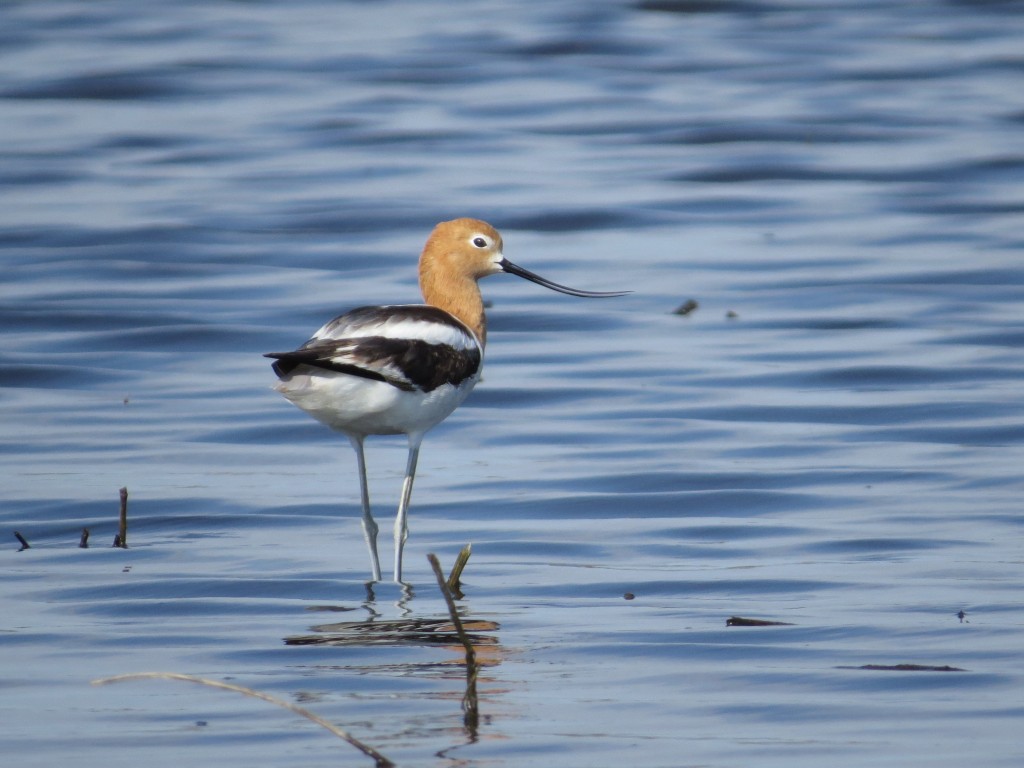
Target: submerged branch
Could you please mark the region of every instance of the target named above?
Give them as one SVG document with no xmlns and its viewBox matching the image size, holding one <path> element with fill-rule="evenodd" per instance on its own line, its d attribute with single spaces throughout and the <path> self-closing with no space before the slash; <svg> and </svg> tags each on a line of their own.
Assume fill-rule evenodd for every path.
<svg viewBox="0 0 1024 768">
<path fill-rule="evenodd" d="M 93 685 L 101 685 L 132 680 L 153 679 L 177 680 L 195 683 L 236 692 L 274 704 L 310 720 L 339 737 L 374 760 L 377 768 L 393 768 L 394 763 L 371 747 L 365 744 L 347 732 L 308 710 L 268 694 L 245 687 L 201 677 L 176 673 L 149 672 L 143 673 L 126 674 L 93 680 Z"/>
</svg>

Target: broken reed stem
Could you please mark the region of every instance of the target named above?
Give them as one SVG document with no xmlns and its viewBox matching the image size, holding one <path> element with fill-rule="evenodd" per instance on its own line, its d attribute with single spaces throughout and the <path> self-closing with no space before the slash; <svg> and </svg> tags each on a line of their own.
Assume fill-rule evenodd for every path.
<svg viewBox="0 0 1024 768">
<path fill-rule="evenodd" d="M 31 548 L 31 546 L 21 533 L 17 531 L 14 531 L 14 535 L 21 545 L 20 549 L 17 551 L 23 551 L 27 549 Z"/>
<path fill-rule="evenodd" d="M 83 528 L 80 539 L 79 546 L 81 548 L 88 548 L 88 541 L 90 534 L 88 527 Z"/>
<path fill-rule="evenodd" d="M 447 605 L 450 617 L 455 628 L 456 632 L 466 651 L 467 661 L 472 658 L 475 663 L 475 651 L 466 633 L 456 608 L 452 594 L 449 590 L 445 580 L 437 557 L 433 553 L 426 555 L 435 574 L 439 587 Z"/>
<path fill-rule="evenodd" d="M 132 680 L 153 679 L 179 680 L 237 692 L 255 698 L 274 704 L 310 720 L 339 737 L 374 760 L 377 768 L 394 768 L 394 763 L 373 748 L 365 744 L 347 732 L 308 710 L 268 694 L 245 687 L 191 675 L 172 673 L 149 672 L 143 673 L 125 674 L 93 680 L 92 685 L 101 685 Z"/>
<path fill-rule="evenodd" d="M 120 497 L 119 531 L 115 539 L 114 546 L 128 549 L 127 538 L 127 509 L 128 491 L 126 487 L 122 487 L 119 491 Z"/>
<path fill-rule="evenodd" d="M 478 701 L 476 685 L 478 671 L 475 650 L 458 615 L 453 596 L 445 580 L 437 557 L 432 553 L 427 556 L 435 575 L 440 590 L 448 608 L 449 614 L 457 634 L 465 649 L 465 657 L 467 680 L 466 692 L 463 698 L 464 724 L 475 735 L 479 722 Z"/>
<path fill-rule="evenodd" d="M 472 548 L 472 544 L 470 543 L 463 547 L 456 559 L 446 583 L 448 589 L 456 599 L 460 599 L 464 596 L 461 590 L 461 575 L 468 562 L 471 555 Z"/>
</svg>

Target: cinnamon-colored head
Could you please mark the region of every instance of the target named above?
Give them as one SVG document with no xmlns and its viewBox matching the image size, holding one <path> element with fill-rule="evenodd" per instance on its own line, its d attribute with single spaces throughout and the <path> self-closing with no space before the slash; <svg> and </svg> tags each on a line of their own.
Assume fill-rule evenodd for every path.
<svg viewBox="0 0 1024 768">
<path fill-rule="evenodd" d="M 431 233 L 422 252 L 419 263 L 419 278 L 421 291 L 426 302 L 450 313 L 474 331 L 482 345 L 486 342 L 486 326 L 482 299 L 477 283 L 477 279 L 502 271 L 503 245 L 501 236 L 494 227 L 483 221 L 467 217 L 439 223 Z"/>
<path fill-rule="evenodd" d="M 504 256 L 501 235 L 488 223 L 477 219 L 462 218 L 438 224 L 429 237 L 420 258 L 419 273 L 421 291 L 426 302 L 448 312 L 473 330 L 482 346 L 486 340 L 486 322 L 482 300 L 477 281 L 488 275 L 501 272 L 515 275 L 552 290 L 570 295 L 589 298 L 605 298 L 625 295 L 628 291 L 597 292 L 577 289 L 556 283 L 508 261 Z"/>
</svg>

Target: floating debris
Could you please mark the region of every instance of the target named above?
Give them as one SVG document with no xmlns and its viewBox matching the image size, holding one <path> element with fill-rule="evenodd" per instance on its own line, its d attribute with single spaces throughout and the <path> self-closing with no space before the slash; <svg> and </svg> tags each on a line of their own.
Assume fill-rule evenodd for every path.
<svg viewBox="0 0 1024 768">
<path fill-rule="evenodd" d="M 681 316 L 688 316 L 699 308 L 699 303 L 693 299 L 688 299 L 673 311 L 673 314 Z"/>
<path fill-rule="evenodd" d="M 870 664 L 859 666 L 841 666 L 836 668 L 843 669 L 851 669 L 875 671 L 909 671 L 913 672 L 922 671 L 945 672 L 963 672 L 968 670 L 947 665 L 939 666 L 935 666 L 905 663 L 892 665 Z"/>
<path fill-rule="evenodd" d="M 21 533 L 17 531 L 14 531 L 14 535 L 21 545 L 18 551 L 23 551 L 31 548 L 31 546 Z"/>
<path fill-rule="evenodd" d="M 726 626 L 744 626 L 748 627 L 757 626 L 793 626 L 793 624 L 788 622 L 747 618 L 733 616 L 726 620 Z"/>
<path fill-rule="evenodd" d="M 341 622 L 311 627 L 311 631 L 320 634 L 285 637 L 283 642 L 287 645 L 349 645 L 360 646 L 383 645 L 391 646 L 410 645 L 420 646 L 431 645 L 462 645 L 462 641 L 454 624 L 448 619 L 411 618 L 398 620 Z M 488 645 L 497 645 L 497 638 L 476 633 L 497 631 L 500 624 L 490 621 L 476 620 L 461 622 L 473 644 Z"/>
<path fill-rule="evenodd" d="M 113 547 L 123 548 L 128 549 L 127 538 L 127 509 L 128 491 L 126 487 L 122 487 L 119 491 L 120 500 L 119 521 L 119 532 L 115 535 Z"/>
<path fill-rule="evenodd" d="M 305 610 L 317 612 L 346 612 L 356 610 L 358 609 L 355 607 L 328 605 L 313 605 L 305 607 Z"/>
</svg>

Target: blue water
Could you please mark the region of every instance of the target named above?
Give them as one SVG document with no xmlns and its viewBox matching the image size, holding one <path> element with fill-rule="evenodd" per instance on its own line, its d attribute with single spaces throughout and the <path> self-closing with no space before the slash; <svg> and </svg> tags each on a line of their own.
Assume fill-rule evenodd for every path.
<svg viewBox="0 0 1024 768">
<path fill-rule="evenodd" d="M 1024 760 L 1024 600 L 1021 593 L 1024 478 L 1024 6 L 1010 2 L 428 2 L 33 2 L 0 4 L 0 542 L 0 754 L 22 767 L 370 765 L 349 746 L 290 713 L 238 695 L 162 680 L 91 687 L 103 675 L 164 670 L 232 681 L 308 707 L 406 766 L 1019 766 Z M 464 214 L 487 218 L 503 231 L 508 258 L 569 286 L 635 293 L 603 302 L 567 298 L 506 276 L 486 280 L 490 328 L 485 378 L 463 408 L 426 438 L 413 500 L 404 592 L 388 583 L 369 593 L 351 448 L 275 395 L 265 351 L 293 348 L 338 311 L 365 303 L 418 302 L 414 259 L 434 222 Z M 463 616 L 500 624 L 481 653 L 479 728 L 463 724 L 461 648 L 427 643 L 285 644 L 331 622 L 440 618 L 447 615 L 424 555 L 435 551 L 446 565 L 471 541 Z M 403 440 L 379 438 L 369 449 L 371 492 L 386 532 L 405 465 Z M 129 488 L 129 550 L 113 549 L 120 486 Z M 725 627 L 731 615 L 784 622 L 789 626 Z M 959 668 L 958 672 L 859 669 L 900 664 Z M 14 530 L 33 545 L 19 553 Z"/>
</svg>

